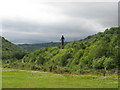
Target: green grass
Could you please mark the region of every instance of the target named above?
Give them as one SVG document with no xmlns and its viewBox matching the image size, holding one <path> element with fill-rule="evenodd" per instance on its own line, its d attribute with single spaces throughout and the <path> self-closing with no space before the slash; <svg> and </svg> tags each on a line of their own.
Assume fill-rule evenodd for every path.
<svg viewBox="0 0 120 90">
<path fill-rule="evenodd" d="M 2 82 L 3 88 L 118 88 L 118 76 L 109 76 L 103 77 L 104 76 L 87 75 L 74 75 L 60 74 L 56 74 L 48 72 L 37 71 L 23 70 L 7 69 L 3 69 L 2 80 L 3 78 Z"/>
</svg>

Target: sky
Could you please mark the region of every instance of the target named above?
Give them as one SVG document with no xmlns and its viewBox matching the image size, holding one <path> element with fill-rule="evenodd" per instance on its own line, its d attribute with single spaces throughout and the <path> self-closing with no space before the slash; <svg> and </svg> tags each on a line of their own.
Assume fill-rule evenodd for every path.
<svg viewBox="0 0 120 90">
<path fill-rule="evenodd" d="M 86 0 L 85 1 L 87 2 L 85 2 L 78 0 L 69 0 L 59 1 L 61 0 L 53 1 L 55 0 L 50 1 L 44 0 L 45 1 L 39 0 L 3 0 L 1 5 L 0 5 L 3 9 L 0 10 L 0 12 L 2 12 L 1 16 L 0 23 L 2 26 L 0 28 L 0 32 L 1 32 L 3 37 L 4 37 L 8 40 L 16 44 L 31 43 L 55 42 L 60 42 L 60 39 L 63 34 L 65 37 L 65 41 L 68 41 L 79 40 L 91 35 L 95 34 L 99 32 L 103 32 L 105 29 L 118 26 L 118 0 L 106 0 L 106 2 L 101 2 L 98 0 L 91 0 L 91 3 Z"/>
</svg>

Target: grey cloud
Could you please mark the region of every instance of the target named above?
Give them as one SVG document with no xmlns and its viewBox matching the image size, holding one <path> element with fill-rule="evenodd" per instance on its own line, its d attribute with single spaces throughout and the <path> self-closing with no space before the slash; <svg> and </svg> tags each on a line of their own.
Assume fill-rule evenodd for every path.
<svg viewBox="0 0 120 90">
<path fill-rule="evenodd" d="M 105 2 L 107 3 L 103 2 L 101 2 L 97 3 L 99 2 L 85 3 L 86 2 L 82 3 L 78 2 L 80 3 L 68 4 L 68 6 L 66 2 L 66 7 L 64 4 L 63 8 L 64 8 L 63 12 L 68 15 L 74 17 L 83 17 L 88 19 L 92 19 L 96 21 L 97 21 L 105 26 L 109 26 L 107 27 L 113 26 L 117 26 L 118 18 L 118 3 L 114 2 Z"/>
<path fill-rule="evenodd" d="M 118 26 L 120 26 L 120 2 L 119 0 L 118 7 Z"/>
<path fill-rule="evenodd" d="M 67 22 L 60 25 L 54 25 L 56 26 L 52 25 L 53 26 L 49 25 L 41 25 L 32 23 L 22 22 L 6 21 L 4 21 L 3 24 L 3 36 L 4 36 L 9 40 L 15 43 L 34 43 L 54 41 L 60 41 L 60 38 L 62 34 L 64 34 L 66 38 L 66 41 L 79 40 L 84 37 L 88 35 L 85 35 L 87 34 L 96 33 L 91 31 L 93 30 L 87 28 L 77 27 L 78 25 L 75 23 L 71 23 Z"/>
<path fill-rule="evenodd" d="M 55 3 L 53 4 L 49 3 L 49 4 L 55 6 L 53 7 L 61 8 L 61 13 L 69 17 L 69 20 L 62 23 L 58 23 L 48 24 L 38 23 L 23 21 L 4 20 L 3 20 L 2 24 L 3 28 L 3 36 L 14 43 L 37 43 L 55 41 L 60 41 L 60 38 L 62 34 L 65 36 L 67 42 L 68 41 L 79 40 L 88 36 L 94 34 L 98 32 L 103 31 L 104 28 L 113 27 L 113 26 L 117 26 L 117 19 L 118 21 L 117 12 L 117 3 Z M 91 22 L 87 24 L 87 22 L 83 20 L 85 19 Z M 92 23 L 93 20 L 95 25 L 88 25 Z M 98 25 L 98 28 L 96 27 L 94 27 Z M 98 29 L 100 29 L 99 30 L 95 30 Z M 100 30 L 101 28 L 102 30 Z"/>
</svg>

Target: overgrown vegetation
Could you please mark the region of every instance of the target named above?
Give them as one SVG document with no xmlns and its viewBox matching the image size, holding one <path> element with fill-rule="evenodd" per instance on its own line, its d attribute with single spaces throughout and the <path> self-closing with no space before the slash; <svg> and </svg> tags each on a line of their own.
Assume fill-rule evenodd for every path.
<svg viewBox="0 0 120 90">
<path fill-rule="evenodd" d="M 117 73 L 118 67 L 120 64 L 119 60 L 120 56 L 120 27 L 116 27 L 108 29 L 107 29 L 103 32 L 101 32 L 95 35 L 89 36 L 85 39 L 78 41 L 74 41 L 69 43 L 65 45 L 65 49 L 60 49 L 60 46 L 50 47 L 45 47 L 27 54 L 20 60 L 15 59 L 11 59 L 7 60 L 10 62 L 4 62 L 4 67 L 8 67 L 24 69 L 40 70 L 53 72 L 60 73 L 74 73 L 78 74 L 91 73 L 97 73 L 97 74 L 101 73 L 105 75 L 106 73 L 108 74 Z"/>
</svg>

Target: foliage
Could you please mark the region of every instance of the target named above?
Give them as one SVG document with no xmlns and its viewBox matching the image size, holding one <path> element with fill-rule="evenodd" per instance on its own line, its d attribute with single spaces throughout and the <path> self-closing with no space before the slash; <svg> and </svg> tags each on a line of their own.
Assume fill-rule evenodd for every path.
<svg viewBox="0 0 120 90">
<path fill-rule="evenodd" d="M 27 54 L 22 58 L 22 57 L 18 57 L 21 55 L 15 55 L 18 59 L 23 58 L 21 60 L 17 60 L 17 62 L 14 62 L 14 64 L 19 62 L 22 66 L 23 63 L 25 69 L 27 65 L 30 69 L 32 69 L 36 70 L 37 69 L 45 71 L 55 72 L 60 73 L 82 73 L 91 73 L 91 70 L 110 70 L 115 69 L 117 70 L 119 63 L 120 53 L 120 27 L 112 27 L 114 28 L 107 29 L 103 32 L 99 32 L 99 33 L 88 37 L 82 40 L 78 41 L 73 41 L 67 44 L 66 44 L 64 49 L 60 49 L 58 46 L 50 47 L 45 47 L 32 52 Z M 9 58 L 6 54 L 6 57 L 4 58 Z"/>
</svg>

